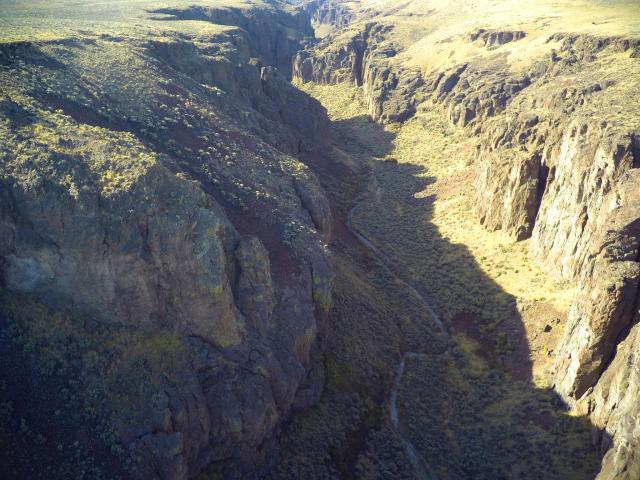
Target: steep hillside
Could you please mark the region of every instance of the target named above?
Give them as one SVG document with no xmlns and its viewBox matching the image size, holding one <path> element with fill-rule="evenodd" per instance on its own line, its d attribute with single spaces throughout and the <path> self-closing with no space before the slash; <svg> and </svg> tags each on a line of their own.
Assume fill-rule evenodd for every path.
<svg viewBox="0 0 640 480">
<path fill-rule="evenodd" d="M 212 463 L 232 459 L 248 466 L 257 449 L 291 412 L 312 403 L 322 390 L 321 367 L 315 364 L 317 324 L 330 307 L 330 278 L 325 241 L 331 235 L 329 203 L 315 176 L 299 158 L 302 153 L 323 147 L 328 139 L 328 121 L 320 104 L 292 88 L 274 65 L 287 63 L 310 30 L 308 17 L 293 8 L 246 3 L 230 9 L 224 6 L 155 8 L 130 2 L 80 7 L 63 2 L 57 5 L 3 4 L 2 11 L 12 13 L 0 44 L 0 165 L 0 251 L 3 292 L 2 364 L 15 356 L 15 343 L 28 352 L 15 370 L 3 369 L 3 478 L 77 478 L 89 467 L 107 478 L 112 464 L 132 477 L 188 478 Z M 84 422 L 97 426 L 96 464 L 84 460 Z M 58 407 L 43 419 L 35 395 L 42 381 Z M 20 378 L 33 376 L 33 386 L 18 394 Z"/>
<path fill-rule="evenodd" d="M 606 454 L 599 478 L 635 478 L 638 474 L 637 402 L 629 399 L 637 385 L 633 339 L 639 316 L 640 204 L 638 96 L 640 92 L 640 36 L 637 4 L 621 2 L 532 2 L 525 7 L 518 2 L 361 2 L 349 4 L 351 22 L 297 55 L 294 64 L 295 80 L 330 85 L 350 84 L 358 87 L 368 113 L 381 123 L 405 122 L 396 135 L 396 150 L 384 157 L 394 163 L 374 165 L 375 190 L 364 204 L 376 203 L 369 219 L 364 212 L 358 227 L 403 270 L 415 273 L 449 322 L 450 328 L 457 329 L 461 310 L 482 312 L 475 320 L 464 320 L 464 329 L 479 330 L 488 348 L 504 333 L 517 343 L 518 336 L 503 327 L 509 316 L 522 317 L 535 373 L 540 370 L 540 383 L 553 386 L 576 411 L 588 415 L 610 434 L 603 437 L 601 448 Z M 413 196 L 434 199 L 433 221 L 441 234 L 473 249 L 475 260 L 507 291 L 523 286 L 516 299 L 518 312 L 506 313 L 487 304 L 488 297 L 467 293 L 477 282 L 466 280 L 453 297 L 442 290 L 460 282 L 451 279 L 440 286 L 441 269 L 452 270 L 451 262 L 426 252 L 434 233 L 406 230 L 398 215 L 407 215 L 407 196 L 386 191 L 396 164 L 421 166 L 430 176 Z M 559 285 L 539 288 L 525 271 L 539 267 Z M 553 329 L 565 331 L 558 340 L 545 342 L 543 355 L 536 355 L 538 340 Z M 554 299 L 558 326 L 538 316 L 547 310 L 547 299 Z M 474 209 L 479 223 L 498 234 L 479 233 L 465 210 Z M 384 222 L 379 219 L 389 201 L 397 205 Z M 457 127 L 438 135 L 440 118 Z M 497 240 L 509 252 L 505 258 L 492 247 Z M 529 255 L 514 256 L 520 244 Z M 495 317 L 504 317 L 503 326 L 496 328 Z M 456 272 L 468 276 L 469 266 Z"/>
</svg>

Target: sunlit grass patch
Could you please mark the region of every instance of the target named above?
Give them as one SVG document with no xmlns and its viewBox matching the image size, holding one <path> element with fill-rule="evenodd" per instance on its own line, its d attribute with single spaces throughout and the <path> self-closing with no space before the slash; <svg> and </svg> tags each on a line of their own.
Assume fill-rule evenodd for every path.
<svg viewBox="0 0 640 480">
<path fill-rule="evenodd" d="M 456 345 L 465 357 L 467 367 L 473 375 L 478 376 L 484 374 L 488 371 L 489 367 L 487 363 L 479 353 L 480 345 L 473 339 L 461 331 L 460 333 L 453 335 L 453 338 Z"/>
<path fill-rule="evenodd" d="M 368 115 L 368 111 L 366 106 L 362 100 L 362 94 L 361 89 L 351 84 L 344 83 L 333 85 L 323 85 L 310 82 L 309 83 L 293 82 L 296 86 L 321 102 L 326 109 L 331 120 L 335 121 L 353 118 L 362 115 Z"/>
</svg>

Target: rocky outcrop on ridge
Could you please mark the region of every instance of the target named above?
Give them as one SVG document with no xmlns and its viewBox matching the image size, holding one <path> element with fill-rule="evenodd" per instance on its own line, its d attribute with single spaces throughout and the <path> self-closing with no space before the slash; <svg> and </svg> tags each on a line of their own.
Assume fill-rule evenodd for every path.
<svg viewBox="0 0 640 480">
<path fill-rule="evenodd" d="M 542 101 L 551 111 L 569 109 L 569 113 L 556 111 L 545 117 L 516 115 L 489 124 L 479 150 L 476 183 L 480 219 L 488 228 L 505 230 L 517 239 L 530 238 L 530 253 L 549 273 L 559 279 L 578 283 L 578 292 L 569 313 L 567 327 L 556 358 L 556 388 L 572 403 L 593 388 L 616 354 L 616 346 L 632 326 L 638 309 L 638 252 L 640 248 L 640 231 L 638 227 L 638 184 L 636 127 L 589 120 L 581 110 L 583 105 L 597 105 L 606 97 L 601 86 L 596 84 L 570 94 L 564 93 L 564 103 L 551 96 Z M 526 111 L 532 107 L 515 103 L 512 108 Z"/>
<path fill-rule="evenodd" d="M 520 30 L 514 31 L 502 31 L 488 30 L 481 28 L 469 34 L 468 39 L 471 43 L 477 41 L 488 48 L 495 47 L 511 42 L 519 40 L 526 36 L 525 32 Z"/>
<path fill-rule="evenodd" d="M 152 13 L 168 15 L 180 20 L 198 20 L 207 21 L 215 24 L 232 26 L 241 28 L 246 33 L 245 40 L 254 56 L 260 58 L 265 64 L 279 68 L 285 76 L 289 77 L 291 69 L 291 60 L 306 39 L 313 37 L 313 30 L 311 26 L 309 15 L 302 9 L 289 6 L 283 3 L 276 3 L 270 6 L 266 5 L 250 8 L 236 8 L 228 6 L 212 7 L 199 7 L 195 6 L 171 8 L 162 8 L 151 10 Z"/>
<path fill-rule="evenodd" d="M 637 320 L 640 285 L 639 271 L 640 232 L 638 218 L 640 199 L 638 195 L 637 126 L 589 119 L 581 110 L 586 105 L 602 106 L 607 96 L 602 85 L 592 81 L 583 88 L 537 100 L 555 112 L 545 118 L 517 116 L 496 122 L 502 125 L 496 130 L 489 128 L 480 146 L 476 182 L 480 220 L 489 228 L 506 230 L 517 239 L 530 238 L 531 255 L 555 278 L 578 283 L 577 293 L 569 312 L 564 337 L 559 344 L 555 362 L 556 388 L 572 404 L 589 404 L 582 410 L 614 437 L 612 450 L 605 458 L 600 478 L 633 478 L 637 462 L 628 443 L 637 441 L 637 433 L 627 423 L 634 415 L 636 407 L 620 398 L 620 405 L 613 407 L 618 396 L 624 397 L 624 392 L 603 393 L 613 376 L 630 375 L 630 390 L 635 389 L 633 371 L 638 369 L 634 355 L 618 346 Z M 606 407 L 593 396 L 607 397 Z M 593 414 L 593 405 L 598 405 L 599 413 Z M 527 107 L 521 104 L 517 107 L 526 112 Z"/>
</svg>

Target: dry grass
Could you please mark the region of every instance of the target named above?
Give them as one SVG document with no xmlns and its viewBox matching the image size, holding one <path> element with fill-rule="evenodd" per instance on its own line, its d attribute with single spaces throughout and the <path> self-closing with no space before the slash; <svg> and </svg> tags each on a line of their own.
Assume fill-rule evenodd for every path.
<svg viewBox="0 0 640 480">
<path fill-rule="evenodd" d="M 333 121 L 345 120 L 364 115 L 368 115 L 367 107 L 363 104 L 360 91 L 354 87 L 350 87 L 346 84 L 336 85 L 323 85 L 312 83 L 307 83 L 297 82 L 295 85 L 320 101 L 327 110 L 329 118 Z"/>
<path fill-rule="evenodd" d="M 521 328 L 528 340 L 529 350 L 533 353 L 535 382 L 543 384 L 547 381 L 544 377 L 553 357 L 548 352 L 554 348 L 555 335 L 542 335 L 543 328 L 554 318 L 564 319 L 574 293 L 571 286 L 556 283 L 528 257 L 528 242 L 515 242 L 501 231 L 490 232 L 483 228 L 476 219 L 473 206 L 472 161 L 475 142 L 464 130 L 451 126 L 443 115 L 433 111 L 419 113 L 415 118 L 399 126 L 383 127 L 395 137 L 385 157 L 371 160 L 374 175 L 370 187 L 354 210 L 353 224 L 390 257 L 414 284 L 421 287 L 448 322 L 460 311 L 473 311 L 485 320 L 484 329 L 499 331 L 507 326 L 524 322 Z M 301 87 L 321 101 L 333 120 L 341 122 L 343 127 L 354 128 L 346 120 L 366 114 L 366 108 L 360 100 L 358 89 L 347 85 L 329 86 L 306 84 Z M 358 143 L 371 137 L 368 131 L 360 135 L 354 134 L 349 137 Z M 542 315 L 527 315 L 522 312 L 542 311 L 553 313 Z M 554 333 L 562 330 L 562 324 L 554 326 Z"/>
<path fill-rule="evenodd" d="M 557 46 L 554 42 L 546 43 L 549 35 L 555 32 L 566 32 L 588 34 L 599 36 L 640 36 L 640 9 L 635 1 L 598 2 L 583 0 L 536 0 L 523 3 L 517 0 L 473 0 L 414 0 L 406 2 L 399 2 L 392 0 L 364 0 L 359 3 L 360 12 L 373 12 L 377 21 L 395 25 L 390 39 L 404 50 L 395 60 L 398 64 L 411 65 L 424 71 L 441 70 L 457 63 L 472 61 L 493 61 L 497 56 L 514 69 L 526 69 L 531 65 L 531 61 L 548 53 Z M 524 30 L 527 35 L 523 40 L 512 42 L 494 49 L 488 49 L 480 44 L 471 43 L 466 40 L 467 34 L 478 28 L 486 28 L 494 30 Z M 370 18 L 364 13 L 364 19 Z"/>
<path fill-rule="evenodd" d="M 267 3 L 260 0 L 199 0 L 191 1 L 181 0 L 169 3 L 150 0 L 119 0 L 107 2 L 69 2 L 68 0 L 19 2 L 14 0 L 0 0 L 0 43 L 23 41 L 38 42 L 59 40 L 83 37 L 98 37 L 103 36 L 127 38 L 131 39 L 136 38 L 157 36 L 162 37 L 178 33 L 190 37 L 207 36 L 235 28 L 201 21 L 176 21 L 169 15 L 152 13 L 151 10 L 169 7 L 176 9 L 194 6 L 245 9 L 259 8 L 264 9 L 270 8 Z"/>
</svg>

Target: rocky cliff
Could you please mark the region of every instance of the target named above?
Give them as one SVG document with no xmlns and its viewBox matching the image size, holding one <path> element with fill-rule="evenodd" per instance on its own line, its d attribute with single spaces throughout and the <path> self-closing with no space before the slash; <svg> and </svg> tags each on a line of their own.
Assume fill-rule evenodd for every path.
<svg viewBox="0 0 640 480">
<path fill-rule="evenodd" d="M 246 33 L 245 40 L 253 56 L 259 58 L 266 64 L 279 68 L 284 76 L 290 78 L 292 56 L 300 49 L 302 41 L 314 36 L 310 18 L 306 11 L 300 8 L 290 7 L 285 3 L 263 4 L 256 8 L 245 8 L 222 5 L 218 7 L 196 6 L 152 9 L 152 13 L 167 15 L 180 20 L 192 20 L 205 21 L 220 25 L 227 25 L 241 28 Z"/>
<path fill-rule="evenodd" d="M 503 228 L 519 239 L 531 236 L 529 248 L 534 259 L 554 277 L 577 284 L 577 292 L 569 311 L 564 336 L 559 345 L 555 363 L 555 387 L 572 404 L 590 404 L 589 408 L 579 407 L 583 412 L 601 411 L 592 418 L 614 435 L 613 448 L 604 459 L 601 477 L 606 478 L 633 478 L 637 460 L 627 446 L 638 434 L 624 424 L 635 415 L 632 404 L 614 407 L 614 397 L 625 394 L 606 387 L 609 376 L 630 375 L 633 390 L 634 355 L 629 353 L 614 363 L 620 352 L 619 346 L 637 322 L 639 291 L 639 267 L 640 231 L 638 227 L 639 197 L 637 123 L 633 120 L 635 113 L 623 107 L 613 119 L 605 114 L 638 87 L 616 80 L 600 81 L 587 64 L 574 78 L 573 88 L 567 89 L 553 82 L 540 93 L 526 92 L 509 107 L 509 111 L 536 111 L 538 117 L 513 115 L 499 127 L 499 139 L 495 129 L 480 149 L 477 183 L 480 218 L 489 228 Z M 598 56 L 622 51 L 627 53 L 630 65 L 637 68 L 633 49 L 625 46 L 637 44 L 637 40 L 578 38 L 564 39 L 560 52 L 574 57 L 581 55 L 595 62 Z M 594 388 L 609 399 L 608 407 L 601 406 L 593 395 Z M 602 413 L 605 408 L 629 410 L 612 416 Z"/>
<path fill-rule="evenodd" d="M 291 7 L 191 8 L 155 11 L 141 30 L 112 26 L 106 33 L 79 29 L 61 38 L 0 43 L 1 119 L 0 269 L 3 289 L 3 332 L 14 332 L 35 355 L 36 364 L 61 358 L 56 370 L 89 422 L 97 422 L 111 452 L 118 452 L 132 477 L 186 479 L 205 469 L 242 471 L 268 449 L 265 443 L 293 411 L 316 402 L 322 388 L 322 366 L 317 361 L 317 330 L 331 304 L 331 279 L 325 243 L 332 233 L 328 201 L 314 174 L 295 156 L 324 147 L 329 126 L 323 107 L 287 83 L 291 57 L 310 30 L 308 15 Z M 22 453 L 9 446 L 8 475 L 35 475 L 39 466 L 22 462 Z M 73 415 L 49 427 L 73 429 Z M 60 319 L 56 334 L 46 333 L 52 317 Z M 47 424 L 30 424 L 46 436 Z"/>
<path fill-rule="evenodd" d="M 361 87 L 365 96 L 369 112 L 374 119 L 382 121 L 402 121 L 415 112 L 415 106 L 419 101 L 418 92 L 424 83 L 420 73 L 402 67 L 398 69 L 389 68 L 389 62 L 397 53 L 393 43 L 386 39 L 386 35 L 392 30 L 391 26 L 370 22 L 359 28 L 349 28 L 323 40 L 312 50 L 303 50 L 294 57 L 293 76 L 301 81 L 332 84 L 343 82 L 351 82 Z M 322 51 L 321 55 L 311 53 L 317 50 Z"/>
<path fill-rule="evenodd" d="M 339 2 L 322 0 L 310 0 L 312 1 L 302 2 L 304 8 L 311 16 L 312 22 L 322 25 L 326 25 L 338 29 L 342 28 L 347 26 L 353 18 L 353 12 L 347 4 Z"/>
</svg>

